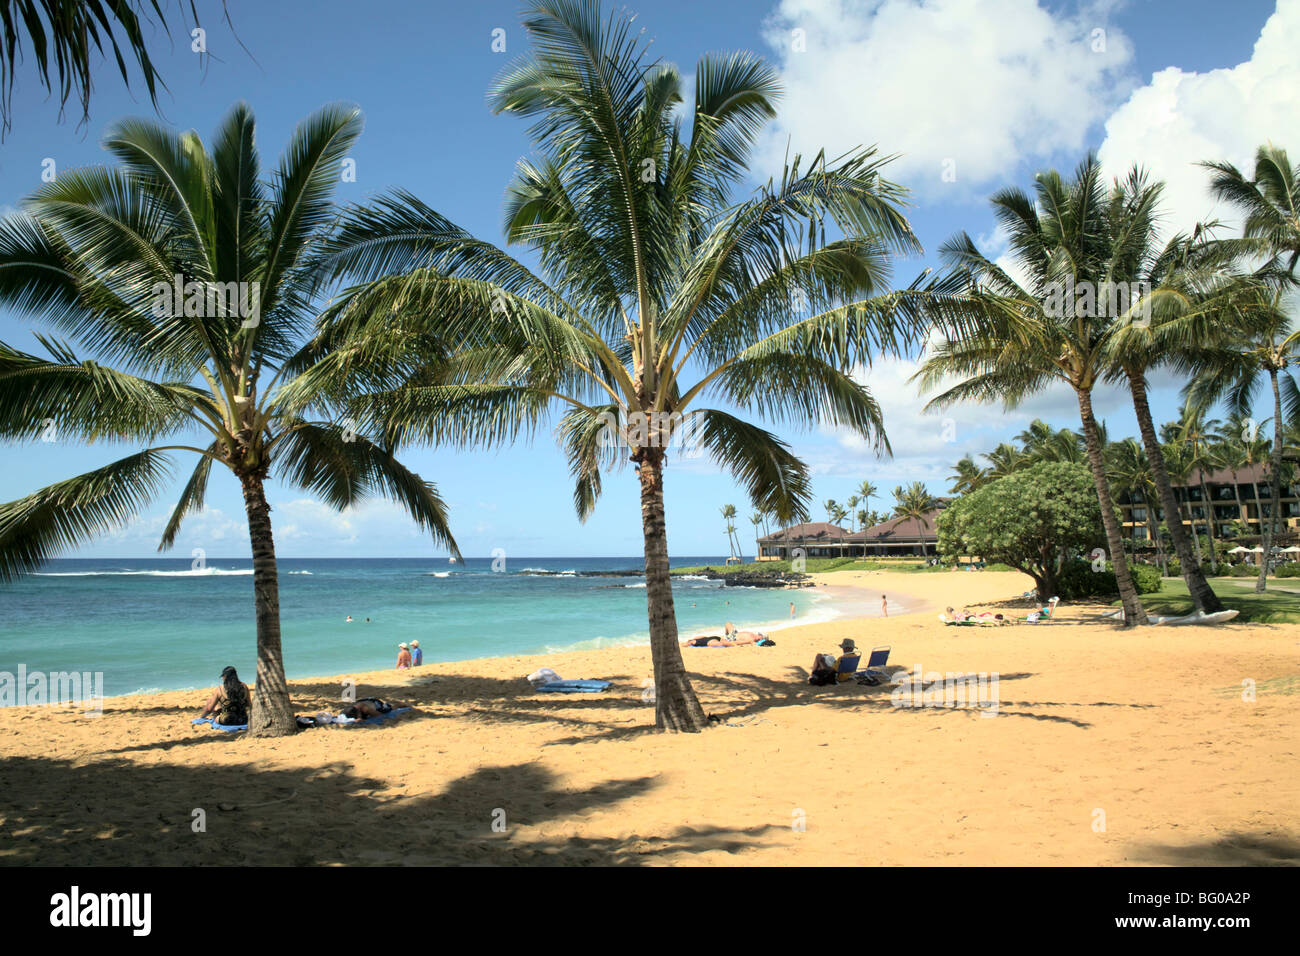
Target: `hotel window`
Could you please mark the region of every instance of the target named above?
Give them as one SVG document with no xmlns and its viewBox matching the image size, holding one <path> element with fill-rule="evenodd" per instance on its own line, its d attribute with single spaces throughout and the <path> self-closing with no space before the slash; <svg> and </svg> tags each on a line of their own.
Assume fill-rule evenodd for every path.
<svg viewBox="0 0 1300 956">
<path fill-rule="evenodd" d="M 1147 518 L 1147 509 L 1140 507 L 1134 507 L 1132 511 L 1134 521 L 1145 521 Z"/>
</svg>

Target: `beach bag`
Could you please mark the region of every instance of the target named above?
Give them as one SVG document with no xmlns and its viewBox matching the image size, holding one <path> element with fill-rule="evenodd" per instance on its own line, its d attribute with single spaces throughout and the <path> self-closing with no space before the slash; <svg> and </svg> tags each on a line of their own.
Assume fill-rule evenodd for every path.
<svg viewBox="0 0 1300 956">
<path fill-rule="evenodd" d="M 527 681 L 535 688 L 548 683 L 561 680 L 560 675 L 552 669 L 548 667 L 544 667 L 527 676 Z"/>
<path fill-rule="evenodd" d="M 838 682 L 834 669 L 820 667 L 813 670 L 809 680 L 809 684 L 819 686 L 834 684 Z"/>
</svg>

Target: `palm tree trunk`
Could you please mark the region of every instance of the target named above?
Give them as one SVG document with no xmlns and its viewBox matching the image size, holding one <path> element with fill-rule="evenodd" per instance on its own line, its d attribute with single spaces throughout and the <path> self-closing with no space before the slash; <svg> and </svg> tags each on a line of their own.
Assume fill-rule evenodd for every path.
<svg viewBox="0 0 1300 956">
<path fill-rule="evenodd" d="M 1269 373 L 1274 402 L 1274 440 L 1270 455 L 1270 471 L 1271 513 L 1266 524 L 1261 511 L 1262 548 L 1264 553 L 1260 556 L 1260 567 L 1255 589 L 1257 593 L 1265 593 L 1267 573 L 1276 524 L 1280 520 L 1282 455 L 1284 442 L 1282 410 L 1277 370 L 1270 368 Z"/>
<path fill-rule="evenodd" d="M 1128 373 L 1128 379 L 1140 432 L 1162 507 L 1167 517 L 1170 533 L 1185 581 L 1196 608 L 1208 614 L 1222 609 L 1222 603 L 1208 583 L 1200 566 L 1199 555 L 1194 555 L 1189 539 L 1182 526 L 1181 513 L 1172 486 L 1151 414 L 1144 377 L 1140 374 Z"/>
<path fill-rule="evenodd" d="M 257 736 L 283 736 L 296 732 L 296 724 L 290 701 L 283 664 L 278 593 L 278 577 L 269 506 L 264 494 L 263 477 L 259 475 L 243 475 L 241 483 L 248 521 L 253 560 L 253 580 L 256 614 L 257 656 L 256 676 L 250 719 L 250 734 Z"/>
<path fill-rule="evenodd" d="M 1204 471 L 1203 466 L 1200 470 L 1201 478 L 1201 486 L 1206 514 L 1206 527 L 1212 572 L 1217 574 L 1217 554 L 1213 526 L 1214 518 L 1213 503 L 1210 499 L 1209 489 L 1204 477 Z"/>
<path fill-rule="evenodd" d="M 1085 388 L 1076 390 L 1090 466 L 1092 470 L 1101 508 L 1103 524 L 1124 612 L 1124 628 L 1149 624 L 1131 577 L 1123 549 L 1123 541 L 1106 475 L 1097 425 L 1092 407 L 1090 394 Z"/>
<path fill-rule="evenodd" d="M 662 731 L 698 732 L 708 725 L 707 719 L 685 671 L 680 649 L 669 568 L 663 495 L 663 455 L 661 449 L 645 449 L 640 452 L 641 458 L 638 469 L 641 491 L 647 597 L 656 704 L 656 728 Z"/>
</svg>

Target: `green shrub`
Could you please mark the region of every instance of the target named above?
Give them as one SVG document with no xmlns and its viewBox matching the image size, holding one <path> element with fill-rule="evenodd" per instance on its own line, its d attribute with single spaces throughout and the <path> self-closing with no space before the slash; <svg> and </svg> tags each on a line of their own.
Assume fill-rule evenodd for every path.
<svg viewBox="0 0 1300 956">
<path fill-rule="evenodd" d="M 1104 571 L 1094 571 L 1091 562 L 1084 560 L 1076 560 L 1066 564 L 1058 580 L 1058 594 L 1064 600 L 1078 600 L 1091 597 L 1111 597 L 1119 592 L 1112 564 L 1108 563 Z M 1162 579 L 1159 567 L 1147 565 L 1130 565 L 1130 575 L 1139 594 L 1155 593 L 1161 589 Z"/>
<path fill-rule="evenodd" d="M 1285 578 L 1300 577 L 1300 562 L 1290 562 L 1280 566 L 1275 572 L 1275 576 L 1279 578 Z"/>
<path fill-rule="evenodd" d="M 1176 558 L 1168 560 L 1167 564 L 1168 576 L 1172 578 L 1180 578 L 1182 575 L 1181 562 Z"/>
<path fill-rule="evenodd" d="M 1221 563 L 1218 570 L 1217 577 L 1229 577 L 1252 578 L 1258 576 L 1258 569 L 1251 565 L 1241 564 L 1229 566 Z"/>
</svg>

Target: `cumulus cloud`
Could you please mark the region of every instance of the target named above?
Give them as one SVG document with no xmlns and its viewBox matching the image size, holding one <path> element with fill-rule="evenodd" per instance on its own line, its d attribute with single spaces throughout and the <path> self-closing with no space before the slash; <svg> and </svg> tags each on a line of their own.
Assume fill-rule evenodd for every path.
<svg viewBox="0 0 1300 956">
<path fill-rule="evenodd" d="M 1086 149 L 1088 132 L 1103 120 L 1131 85 L 1132 45 L 1126 36 L 1108 24 L 1109 2 L 1085 4 L 1075 16 L 1051 12 L 1032 0 L 785 0 L 766 23 L 766 39 L 777 49 L 787 94 L 759 152 L 761 169 L 769 171 L 780 168 L 787 147 L 808 157 L 824 146 L 830 156 L 860 145 L 878 144 L 884 153 L 903 153 L 891 172 L 922 196 L 978 194 L 979 189 L 1025 161 Z M 945 170 L 955 173 L 955 182 L 944 178 Z"/>
<path fill-rule="evenodd" d="M 1105 139 L 1098 156 L 1110 175 L 1123 175 L 1134 162 L 1144 165 L 1154 177 L 1165 181 L 1166 226 L 1171 230 L 1190 230 L 1198 220 L 1216 218 L 1234 227 L 1240 223 L 1227 206 L 1216 205 L 1209 192 L 1209 173 L 1195 163 L 1206 160 L 1229 161 L 1250 175 L 1255 148 L 1269 140 L 1290 150 L 1293 163 L 1300 158 L 1300 112 L 1296 108 L 1296 92 L 1300 86 L 1300 0 L 1279 0 L 1274 14 L 1266 21 L 1249 60 L 1229 69 L 1217 69 L 1204 73 L 1186 72 L 1173 65 L 1154 74 L 1149 83 L 1135 90 L 1105 123 Z"/>
</svg>

